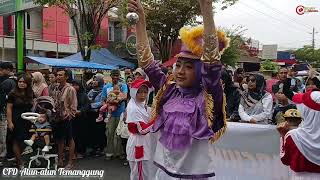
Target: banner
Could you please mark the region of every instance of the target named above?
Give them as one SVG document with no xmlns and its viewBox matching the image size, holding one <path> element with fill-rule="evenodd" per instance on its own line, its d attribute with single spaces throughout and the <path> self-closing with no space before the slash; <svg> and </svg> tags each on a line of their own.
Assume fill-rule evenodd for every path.
<svg viewBox="0 0 320 180">
<path fill-rule="evenodd" d="M 274 125 L 264 125 L 228 122 L 227 131 L 214 145 L 213 152 L 211 153 L 215 161 L 215 171 L 216 175 L 214 179 L 221 180 L 284 180 L 289 179 L 289 167 L 283 165 L 279 157 L 280 145 L 280 137 Z"/>
<path fill-rule="evenodd" d="M 262 59 L 270 59 L 272 60 L 277 59 L 277 45 L 263 45 L 262 48 Z"/>
</svg>

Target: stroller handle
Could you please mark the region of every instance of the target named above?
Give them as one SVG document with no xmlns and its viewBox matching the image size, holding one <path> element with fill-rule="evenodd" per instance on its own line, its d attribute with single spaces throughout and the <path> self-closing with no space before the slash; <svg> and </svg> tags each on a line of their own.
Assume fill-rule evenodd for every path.
<svg viewBox="0 0 320 180">
<path fill-rule="evenodd" d="M 40 118 L 40 114 L 31 112 L 26 112 L 28 113 L 23 113 L 21 114 L 21 118 L 28 120 L 34 123 Z"/>
</svg>

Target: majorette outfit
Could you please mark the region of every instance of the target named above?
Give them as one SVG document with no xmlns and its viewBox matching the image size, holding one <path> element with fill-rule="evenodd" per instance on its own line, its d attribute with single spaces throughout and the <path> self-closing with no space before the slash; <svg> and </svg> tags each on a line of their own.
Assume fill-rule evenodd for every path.
<svg viewBox="0 0 320 180">
<path fill-rule="evenodd" d="M 285 95 L 287 96 L 295 102 L 297 106 L 297 108 L 300 112 L 303 120 L 301 125 L 297 129 L 291 130 L 286 133 L 285 137 L 281 137 L 281 160 L 285 165 L 289 166 L 293 173 L 291 179 L 307 180 L 313 180 L 320 179 L 320 91 L 316 90 L 309 90 L 308 92 L 296 94 L 294 95 L 284 91 Z M 288 86 L 288 83 L 285 83 L 285 86 Z"/>
<path fill-rule="evenodd" d="M 213 165 L 214 161 L 209 154 L 212 147 L 211 143 L 218 139 L 224 133 L 226 128 L 225 107 L 222 87 L 220 83 L 220 73 L 221 69 L 220 58 L 223 51 L 228 45 L 229 41 L 222 32 L 218 31 L 218 36 L 215 34 L 211 36 L 203 37 L 203 26 L 192 28 L 181 28 L 180 35 L 183 45 L 180 52 L 177 56 L 179 60 L 190 60 L 194 61 L 196 76 L 196 80 L 192 88 L 183 88 L 179 87 L 173 82 L 168 81 L 158 64 L 154 61 L 149 47 L 139 44 L 137 48 L 139 57 L 139 62 L 143 67 L 158 95 L 154 99 L 152 114 L 152 118 L 155 122 L 151 132 L 156 133 L 157 139 L 155 150 L 154 162 L 158 169 L 154 179 L 159 180 L 182 179 L 207 179 L 215 175 Z M 143 65 L 149 58 L 150 63 Z M 204 49 L 201 48 L 204 43 Z"/>
<path fill-rule="evenodd" d="M 146 106 L 148 105 L 143 102 L 137 102 L 136 97 L 138 89 L 143 86 L 147 86 L 150 92 L 152 87 L 151 83 L 147 81 L 143 80 L 135 80 L 131 85 L 130 90 L 130 94 L 131 98 L 126 109 L 127 113 L 127 117 L 126 121 L 128 124 L 128 129 L 130 133 L 126 148 L 127 156 L 131 170 L 130 177 L 131 180 L 150 180 L 154 179 L 155 169 L 156 169 L 152 161 L 152 143 L 154 143 L 150 134 L 149 133 L 152 126 L 153 122 L 151 122 L 151 108 Z"/>
</svg>

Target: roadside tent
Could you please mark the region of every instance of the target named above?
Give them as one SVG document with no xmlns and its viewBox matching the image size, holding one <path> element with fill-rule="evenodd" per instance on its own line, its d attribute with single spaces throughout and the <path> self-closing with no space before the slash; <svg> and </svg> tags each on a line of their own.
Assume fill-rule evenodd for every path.
<svg viewBox="0 0 320 180">
<path fill-rule="evenodd" d="M 121 58 L 116 56 L 109 51 L 108 49 L 102 48 L 100 49 L 91 51 L 90 62 L 108 65 L 115 66 L 122 68 L 122 67 L 135 68 L 136 66 L 135 64 L 127 61 Z M 83 60 L 82 56 L 80 52 L 77 53 L 72 55 L 64 58 L 63 59 L 81 60 L 81 61 Z"/>
<path fill-rule="evenodd" d="M 84 69 L 98 69 L 109 70 L 116 69 L 116 67 L 114 66 L 101 64 L 83 61 L 77 60 L 66 59 L 62 60 L 63 59 L 50 58 L 42 57 L 26 56 L 25 58 L 25 62 L 30 63 L 35 62 L 41 64 L 43 64 L 54 67 L 75 68 Z"/>
</svg>

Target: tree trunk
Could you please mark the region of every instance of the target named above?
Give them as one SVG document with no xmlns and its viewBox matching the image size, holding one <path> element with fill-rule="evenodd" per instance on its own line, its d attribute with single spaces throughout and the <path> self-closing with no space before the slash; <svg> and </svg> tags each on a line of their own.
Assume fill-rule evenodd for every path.
<svg viewBox="0 0 320 180">
<path fill-rule="evenodd" d="M 85 50 L 83 51 L 83 55 L 82 56 L 84 61 L 90 61 L 91 54 L 91 50 L 89 47 L 86 54 L 85 55 Z M 82 50 L 81 53 L 82 55 Z"/>
<path fill-rule="evenodd" d="M 163 63 L 164 62 L 170 59 L 171 58 L 171 54 L 173 45 L 174 39 L 171 38 L 166 36 L 162 36 L 160 40 L 156 41 L 159 43 L 157 46 L 160 53 L 160 59 Z"/>
</svg>

